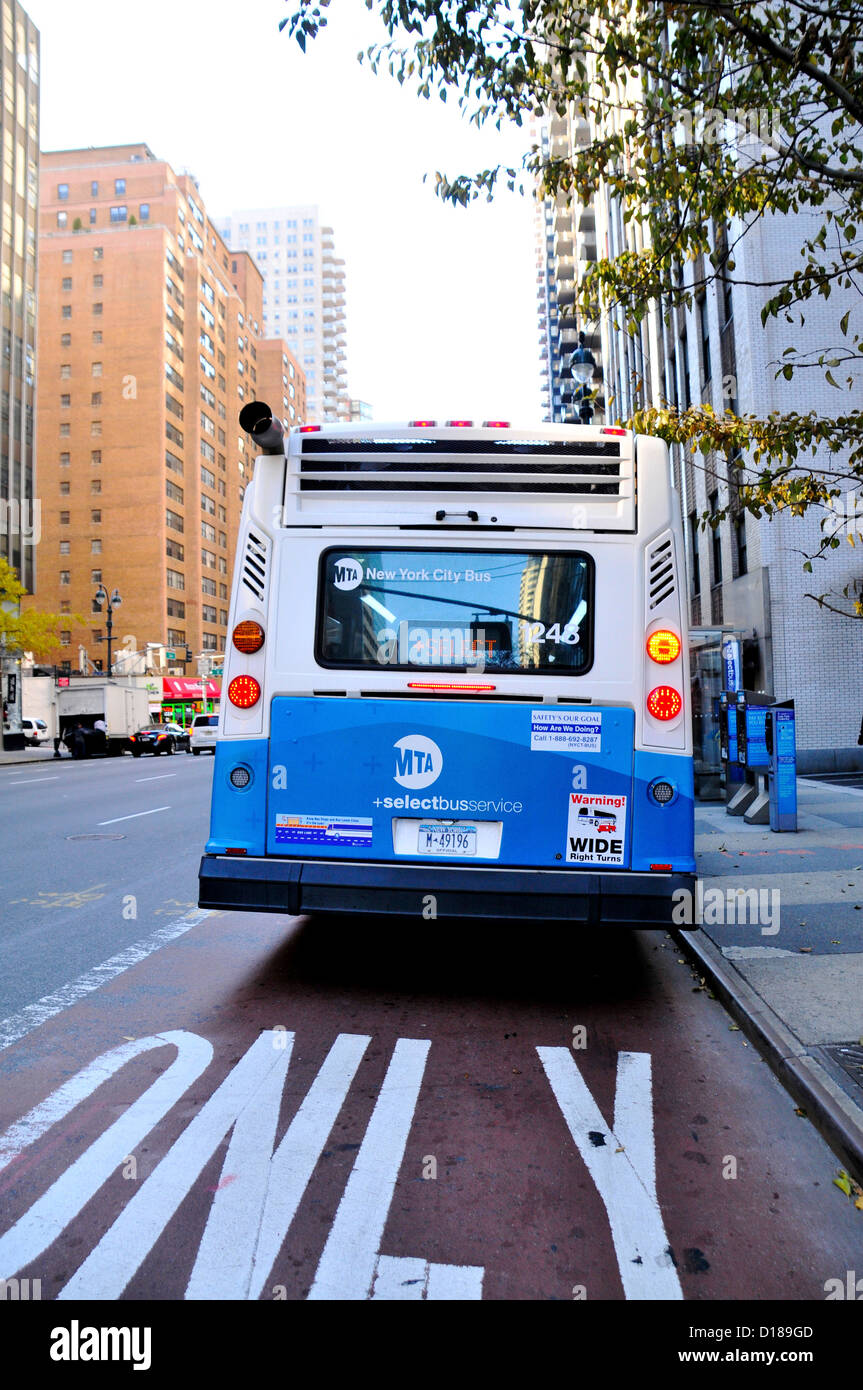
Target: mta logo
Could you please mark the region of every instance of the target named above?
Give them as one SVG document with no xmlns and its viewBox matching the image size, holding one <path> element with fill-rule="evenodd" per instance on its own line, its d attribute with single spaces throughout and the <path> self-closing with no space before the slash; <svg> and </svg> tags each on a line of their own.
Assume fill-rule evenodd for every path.
<svg viewBox="0 0 863 1390">
<path fill-rule="evenodd" d="M 394 778 L 400 785 L 412 789 L 419 789 L 429 786 L 439 777 L 443 764 L 443 756 L 439 747 L 433 740 L 421 735 L 414 734 L 403 737 L 394 744 L 396 755 Z"/>
<path fill-rule="evenodd" d="M 352 558 L 342 558 L 334 563 L 333 572 L 333 581 L 336 589 L 344 591 L 357 588 L 363 582 L 363 569 L 361 564 Z"/>
</svg>

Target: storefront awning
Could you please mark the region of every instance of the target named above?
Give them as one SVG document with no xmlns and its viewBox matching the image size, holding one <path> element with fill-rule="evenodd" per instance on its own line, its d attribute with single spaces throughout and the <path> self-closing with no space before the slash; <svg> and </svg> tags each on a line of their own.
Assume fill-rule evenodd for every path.
<svg viewBox="0 0 863 1390">
<path fill-rule="evenodd" d="M 163 677 L 162 681 L 163 693 L 163 699 L 182 700 L 202 700 L 202 685 L 207 699 L 220 699 L 220 681 L 209 679 L 205 681 L 198 679 L 183 677 Z"/>
</svg>

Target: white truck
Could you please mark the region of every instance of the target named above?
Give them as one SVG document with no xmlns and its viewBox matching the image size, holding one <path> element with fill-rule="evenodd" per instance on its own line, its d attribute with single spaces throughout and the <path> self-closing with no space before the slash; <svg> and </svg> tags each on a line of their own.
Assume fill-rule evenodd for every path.
<svg viewBox="0 0 863 1390">
<path fill-rule="evenodd" d="M 86 757 L 102 753 L 112 756 L 129 751 L 129 736 L 149 724 L 149 696 L 147 690 L 109 680 L 88 682 L 57 690 L 57 706 L 59 737 L 74 757 Z M 104 730 L 97 728 L 97 721 L 106 725 Z"/>
</svg>

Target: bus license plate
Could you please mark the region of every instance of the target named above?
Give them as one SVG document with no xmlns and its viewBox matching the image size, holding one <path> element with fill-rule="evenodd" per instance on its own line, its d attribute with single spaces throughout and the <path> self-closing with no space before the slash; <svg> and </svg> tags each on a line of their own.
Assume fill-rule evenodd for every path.
<svg viewBox="0 0 863 1390">
<path fill-rule="evenodd" d="M 473 825 L 463 825 L 455 826 L 431 824 L 420 824 L 418 832 L 418 852 L 426 854 L 475 855 L 477 851 L 477 827 Z"/>
</svg>

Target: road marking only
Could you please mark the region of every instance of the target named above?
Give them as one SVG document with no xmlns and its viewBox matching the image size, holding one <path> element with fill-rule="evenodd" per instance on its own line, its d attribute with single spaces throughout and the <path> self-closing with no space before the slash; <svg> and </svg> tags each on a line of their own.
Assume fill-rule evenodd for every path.
<svg viewBox="0 0 863 1390">
<path fill-rule="evenodd" d="M 138 782 L 146 782 L 154 780 L 164 780 L 168 778 L 174 777 L 178 774 L 173 773 L 171 774 L 164 774 L 158 775 L 135 779 Z"/>
<path fill-rule="evenodd" d="M 42 777 L 26 779 L 5 781 L 2 785 L 15 786 L 25 785 L 56 780 L 60 780 L 58 776 L 50 776 L 48 777 Z"/>
<path fill-rule="evenodd" d="M 107 820 L 99 823 L 99 826 L 103 826 L 121 822 L 130 819 L 157 813 L 172 808 L 169 806 L 162 806 L 164 807 L 155 808 L 145 811 Z"/>
</svg>

